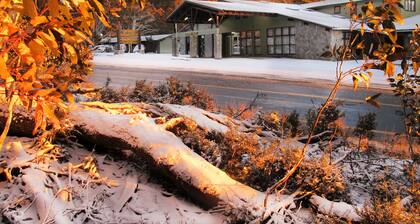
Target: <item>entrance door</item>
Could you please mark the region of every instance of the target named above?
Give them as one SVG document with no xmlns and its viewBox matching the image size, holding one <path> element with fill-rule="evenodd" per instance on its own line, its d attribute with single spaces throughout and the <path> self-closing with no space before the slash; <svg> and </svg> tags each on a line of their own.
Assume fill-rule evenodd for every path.
<svg viewBox="0 0 420 224">
<path fill-rule="evenodd" d="M 241 47 L 240 37 L 240 33 L 234 32 L 233 31 L 231 38 L 231 55 L 236 56 L 241 54 L 241 50 L 240 45 Z"/>
</svg>

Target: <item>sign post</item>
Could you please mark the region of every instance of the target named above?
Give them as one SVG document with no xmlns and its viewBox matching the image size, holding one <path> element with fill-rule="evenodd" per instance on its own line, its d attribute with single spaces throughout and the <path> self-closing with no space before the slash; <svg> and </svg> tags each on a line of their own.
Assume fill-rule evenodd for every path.
<svg viewBox="0 0 420 224">
<path fill-rule="evenodd" d="M 133 47 L 131 47 L 135 44 L 140 44 L 140 34 L 138 30 L 128 29 L 122 29 L 124 30 L 120 30 L 118 37 L 119 37 L 119 41 L 118 39 L 119 44 L 128 44 L 129 46 L 129 52 L 132 52 Z M 139 48 L 140 50 L 140 45 Z"/>
</svg>

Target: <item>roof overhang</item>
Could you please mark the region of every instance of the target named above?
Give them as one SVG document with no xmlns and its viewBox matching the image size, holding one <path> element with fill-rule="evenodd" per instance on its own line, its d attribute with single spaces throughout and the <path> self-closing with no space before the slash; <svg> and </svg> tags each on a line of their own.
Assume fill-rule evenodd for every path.
<svg viewBox="0 0 420 224">
<path fill-rule="evenodd" d="M 197 2 L 185 0 L 180 6 L 176 8 L 174 12 L 171 13 L 167 19 L 167 22 L 172 23 L 195 23 L 206 24 L 206 23 L 210 24 L 214 22 L 214 17 L 217 16 L 274 16 L 278 15 L 274 13 L 258 12 L 254 11 L 250 12 L 245 11 L 220 9 L 220 8 L 210 6 L 197 3 Z"/>
</svg>

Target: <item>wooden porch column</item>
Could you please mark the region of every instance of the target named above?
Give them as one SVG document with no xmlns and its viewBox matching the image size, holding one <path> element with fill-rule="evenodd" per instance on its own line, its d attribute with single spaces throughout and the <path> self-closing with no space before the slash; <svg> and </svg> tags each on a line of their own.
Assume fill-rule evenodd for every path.
<svg viewBox="0 0 420 224">
<path fill-rule="evenodd" d="M 197 58 L 199 57 L 198 52 L 198 33 L 193 31 L 192 33 L 191 31 L 190 40 L 190 57 L 193 58 Z"/>
<path fill-rule="evenodd" d="M 220 32 L 220 17 L 218 16 L 216 16 L 216 22 L 215 20 L 216 27 L 216 31 L 214 35 L 214 55 L 215 59 L 222 59 L 222 35 Z"/>
<path fill-rule="evenodd" d="M 175 33 L 172 39 L 172 54 L 174 57 L 178 57 L 179 55 L 179 39 L 178 34 L 177 23 L 174 23 L 174 29 Z"/>
</svg>

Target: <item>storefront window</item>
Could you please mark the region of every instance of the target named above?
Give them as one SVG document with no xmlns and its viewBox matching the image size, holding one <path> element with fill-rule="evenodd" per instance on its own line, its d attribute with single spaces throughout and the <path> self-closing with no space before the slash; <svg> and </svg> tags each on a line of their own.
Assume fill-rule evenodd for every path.
<svg viewBox="0 0 420 224">
<path fill-rule="evenodd" d="M 416 1 L 414 0 L 404 0 L 404 8 L 406 11 L 410 11 L 415 12 L 416 10 Z"/>
<path fill-rule="evenodd" d="M 295 27 L 279 27 L 277 28 L 271 28 L 267 30 L 267 53 L 270 55 L 292 55 L 296 53 L 295 40 Z"/>
<path fill-rule="evenodd" d="M 259 31 L 248 31 L 244 32 L 241 32 L 240 36 L 241 38 L 241 55 L 248 55 L 246 56 L 258 55 L 262 53 L 261 46 L 261 32 Z"/>
</svg>

